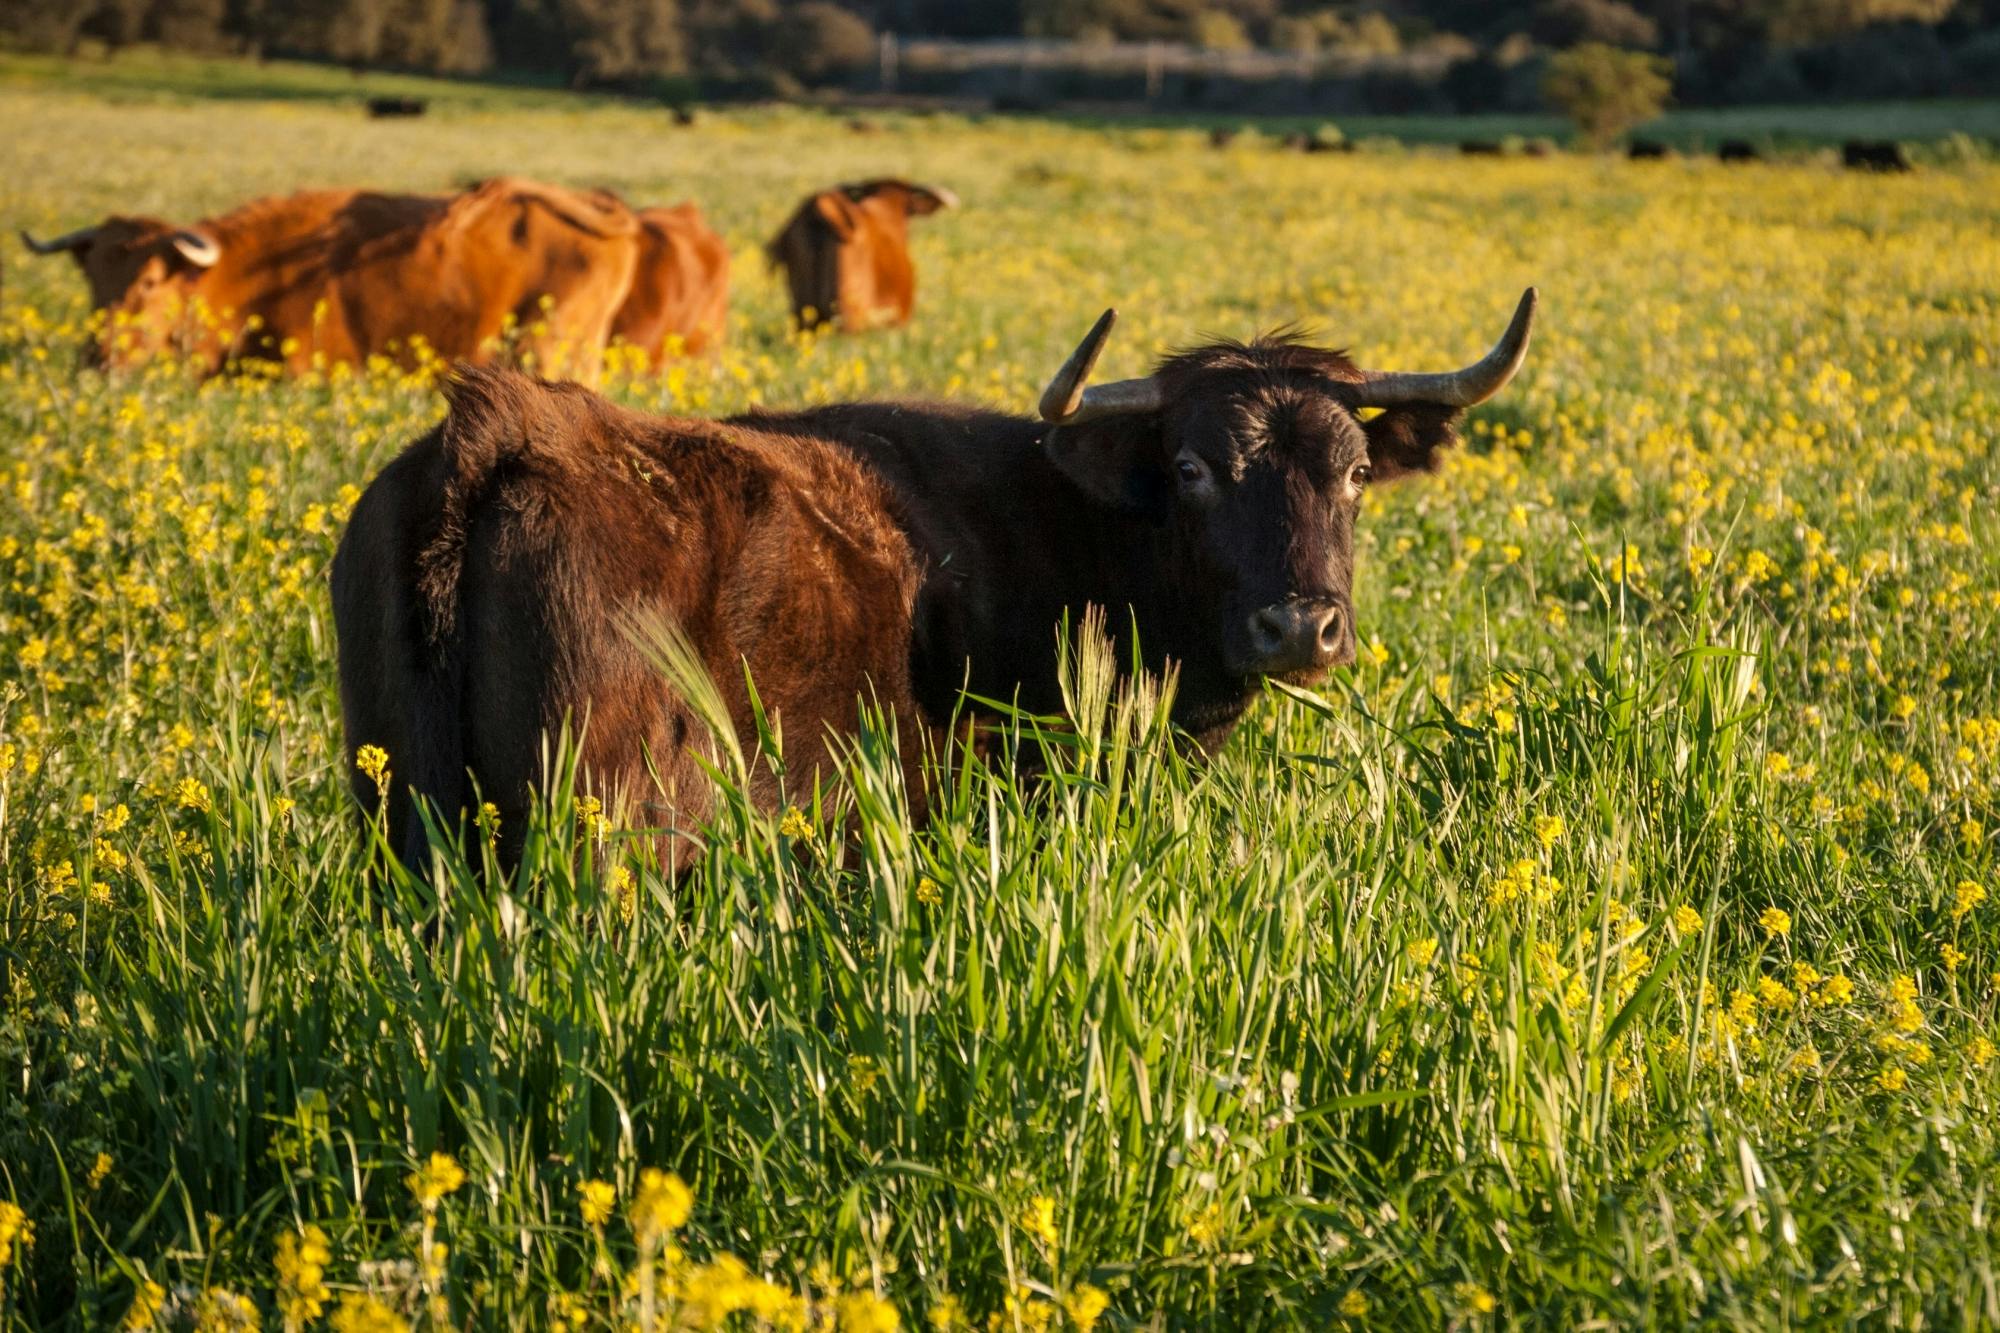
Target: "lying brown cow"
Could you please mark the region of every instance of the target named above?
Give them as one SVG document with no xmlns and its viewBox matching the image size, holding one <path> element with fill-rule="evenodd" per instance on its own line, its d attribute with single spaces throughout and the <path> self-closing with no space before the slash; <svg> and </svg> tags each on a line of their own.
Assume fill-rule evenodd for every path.
<svg viewBox="0 0 2000 1333">
<path fill-rule="evenodd" d="M 72 254 L 90 284 L 93 306 L 107 317 L 94 349 L 99 361 L 116 368 L 174 351 L 213 373 L 234 360 L 269 360 L 296 371 L 320 361 L 356 363 L 380 353 L 410 363 L 419 339 L 441 358 L 479 361 L 496 355 L 503 332 L 516 329 L 512 352 L 547 372 L 594 378 L 614 315 L 628 290 L 639 251 L 640 224 L 617 198 L 514 179 L 495 179 L 452 198 L 354 192 L 307 192 L 259 201 L 185 229 L 151 218 L 116 217 L 45 243 L 22 236 L 37 254 Z"/>
<path fill-rule="evenodd" d="M 789 743 L 789 773 L 803 785 L 827 765 L 829 736 L 855 731 L 858 698 L 872 695 L 897 718 L 912 793 L 922 732 L 952 717 L 962 690 L 1048 712 L 1060 707 L 1054 627 L 1103 606 L 1125 663 L 1135 620 L 1147 667 L 1180 666 L 1173 718 L 1207 746 L 1225 739 L 1269 675 L 1303 683 L 1354 657 L 1351 575 L 1354 526 L 1365 486 L 1430 469 L 1463 410 L 1497 393 L 1524 359 L 1535 303 L 1531 289 L 1496 348 L 1469 368 L 1444 374 L 1373 372 L 1289 336 L 1212 344 L 1166 358 L 1147 379 L 1084 387 L 1113 321 L 1108 311 L 1042 396 L 1040 421 L 961 406 L 868 402 L 713 422 L 639 415 L 582 390 L 499 371 L 468 371 L 451 390 L 447 420 L 392 462 L 359 500 L 331 575 L 347 748 L 386 748 L 397 782 L 387 813 L 398 853 L 418 865 L 425 842 L 409 793 L 429 799 L 449 820 L 474 800 L 468 774 L 516 832 L 549 734 L 571 720 L 583 726 L 581 782 L 646 825 L 689 827 L 706 812 L 705 784 L 688 742 L 699 726 L 620 624 L 634 611 L 678 624 L 724 691 L 740 732 L 750 732 L 743 664 Z M 374 783 L 357 773 L 356 793 L 372 807 Z"/>
<path fill-rule="evenodd" d="M 677 336 L 680 350 L 694 355 L 718 345 L 723 338 L 729 287 L 729 253 L 722 239 L 705 223 L 695 205 L 686 203 L 670 208 L 655 207 L 639 210 L 639 255 L 630 288 L 614 319 L 611 336 L 643 352 L 649 365 L 656 366 L 670 357 Z"/>
<path fill-rule="evenodd" d="M 883 179 L 838 187 L 807 198 L 766 249 L 771 262 L 785 271 L 795 318 L 802 328 L 836 321 L 845 333 L 907 323 L 915 295 L 915 270 L 908 251 L 908 219 L 955 206 L 957 200 L 949 191 L 928 189 L 898 180 Z"/>
</svg>

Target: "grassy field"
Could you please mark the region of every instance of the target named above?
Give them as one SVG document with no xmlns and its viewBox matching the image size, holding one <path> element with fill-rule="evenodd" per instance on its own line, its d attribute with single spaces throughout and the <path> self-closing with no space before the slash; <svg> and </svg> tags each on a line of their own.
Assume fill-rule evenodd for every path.
<svg viewBox="0 0 2000 1333">
<path fill-rule="evenodd" d="M 82 283 L 67 263 L 6 250 L 0 359 L 0 1323 L 28 1327 L 1065 1327 L 1994 1326 L 2000 1082 L 2000 519 L 2000 169 L 1976 164 L 1884 180 L 1824 168 L 1210 151 L 1198 132 L 893 118 L 868 137 L 816 113 L 744 110 L 681 131 L 630 105 L 502 98 L 377 125 L 343 102 L 113 98 L 9 62 L 0 99 L 0 224 L 54 231 L 118 210 L 192 219 L 258 193 L 332 182 L 433 189 L 506 170 L 704 205 L 739 256 L 728 350 L 609 390 L 630 403 L 690 414 L 887 392 L 961 396 L 1022 408 L 1102 306 L 1125 314 L 1103 373 L 1132 374 L 1167 346 L 1304 318 L 1372 364 L 1456 364 L 1488 345 L 1524 285 L 1540 284 L 1547 315 L 1527 367 L 1440 476 L 1372 496 L 1357 555 L 1363 662 L 1312 693 L 1272 694 L 1212 766 L 1181 759 L 1142 689 L 1105 714 L 1096 670 L 1079 669 L 1080 726 L 1037 785 L 970 767 L 919 829 L 870 751 L 838 806 L 770 820 L 728 802 L 702 867 L 669 883 L 559 789 L 513 882 L 476 873 L 484 851 L 449 852 L 444 904 L 396 876 L 374 888 L 340 755 L 325 570 L 357 488 L 441 411 L 432 383 L 388 372 L 284 383 L 81 372 Z M 920 311 L 906 332 L 799 342 L 754 249 L 808 186 L 886 171 L 953 188 L 965 206 L 915 228 Z"/>
</svg>

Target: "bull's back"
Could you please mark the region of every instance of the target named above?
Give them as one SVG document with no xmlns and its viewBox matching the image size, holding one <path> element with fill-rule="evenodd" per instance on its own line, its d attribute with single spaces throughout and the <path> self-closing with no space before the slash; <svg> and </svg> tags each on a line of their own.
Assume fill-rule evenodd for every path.
<svg viewBox="0 0 2000 1333">
<path fill-rule="evenodd" d="M 452 812 L 473 802 L 466 773 L 516 830 L 558 732 L 580 736 L 581 782 L 638 826 L 688 828 L 707 814 L 707 780 L 691 749 L 703 731 L 626 628 L 636 616 L 677 625 L 697 648 L 747 743 L 752 725 L 743 665 L 784 732 L 791 780 L 807 785 L 835 763 L 828 735 L 855 731 L 858 698 L 873 696 L 896 715 L 912 774 L 923 738 L 909 687 L 909 629 L 916 565 L 874 479 L 835 445 L 704 424 L 638 417 L 573 386 L 547 386 L 507 372 L 472 371 L 456 389 L 446 426 L 393 463 L 358 505 L 335 578 L 349 747 L 383 744 L 394 772 L 425 775 L 415 790 Z M 779 801 L 777 782 L 760 770 L 752 794 L 767 806 Z"/>
</svg>

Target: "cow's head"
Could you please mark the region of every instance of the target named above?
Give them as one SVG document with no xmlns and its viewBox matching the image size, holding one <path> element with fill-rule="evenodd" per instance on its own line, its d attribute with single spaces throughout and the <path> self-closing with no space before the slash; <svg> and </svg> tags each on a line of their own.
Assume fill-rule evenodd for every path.
<svg viewBox="0 0 2000 1333">
<path fill-rule="evenodd" d="M 1218 342 L 1169 357 L 1147 378 L 1085 387 L 1116 316 L 1108 310 L 1050 384 L 1041 401 L 1043 419 L 1055 423 L 1044 445 L 1061 472 L 1099 503 L 1153 514 L 1165 527 L 1176 586 L 1186 590 L 1187 612 L 1225 674 L 1245 681 L 1271 675 L 1303 683 L 1354 659 L 1353 539 L 1361 498 L 1369 485 L 1432 469 L 1463 410 L 1498 393 L 1524 360 L 1537 296 L 1529 289 L 1501 340 L 1485 357 L 1464 369 L 1442 373 L 1375 372 L 1358 368 L 1342 353 L 1316 348 L 1287 333 L 1246 343 Z"/>
<path fill-rule="evenodd" d="M 850 240 L 863 226 L 867 217 L 899 221 L 914 216 L 925 216 L 956 205 L 957 199 L 949 190 L 930 188 L 895 179 L 878 179 L 825 191 L 814 198 L 814 209 L 840 241 Z"/>
<path fill-rule="evenodd" d="M 28 248 L 39 255 L 70 254 L 88 281 L 93 310 L 102 313 L 103 324 L 92 350 L 99 364 L 126 366 L 157 353 L 167 346 L 187 310 L 190 295 L 198 280 L 222 258 L 219 242 L 203 232 L 145 218 L 114 217 L 99 225 L 78 230 L 49 241 L 39 241 L 24 231 L 20 234 Z"/>
</svg>

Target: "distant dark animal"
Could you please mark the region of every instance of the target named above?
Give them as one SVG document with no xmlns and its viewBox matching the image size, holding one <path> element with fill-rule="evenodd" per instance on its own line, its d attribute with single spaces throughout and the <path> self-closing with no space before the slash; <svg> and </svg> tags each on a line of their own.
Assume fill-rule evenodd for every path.
<svg viewBox="0 0 2000 1333">
<path fill-rule="evenodd" d="M 45 242 L 22 234 L 36 254 L 71 254 L 89 283 L 93 307 L 107 315 L 91 351 L 101 364 L 122 368 L 168 352 L 189 358 L 211 373 L 239 360 L 273 360 L 294 371 L 388 353 L 413 364 L 421 343 L 439 358 L 482 360 L 501 353 L 499 338 L 512 325 L 519 334 L 507 350 L 552 373 L 594 378 L 612 319 L 629 287 L 638 250 L 639 222 L 615 196 L 502 177 L 455 196 L 413 196 L 330 190 L 260 200 L 186 228 L 148 217 L 116 217 Z"/>
<path fill-rule="evenodd" d="M 1304 151 L 1310 154 L 1335 153 L 1351 153 L 1355 151 L 1354 142 L 1344 139 L 1321 138 L 1316 136 L 1308 138 L 1304 146 Z"/>
<path fill-rule="evenodd" d="M 1895 141 L 1861 141 L 1849 140 L 1843 146 L 1843 163 L 1849 169 L 1906 174 L 1914 169 L 1903 145 Z"/>
<path fill-rule="evenodd" d="M 879 123 L 865 118 L 857 117 L 849 119 L 846 123 L 847 129 L 852 133 L 860 135 L 870 135 L 879 134 L 882 129 Z"/>
<path fill-rule="evenodd" d="M 1747 141 L 1738 139 L 1726 139 L 1720 143 L 1717 155 L 1719 160 L 1725 163 L 1739 163 L 1758 162 L 1762 160 L 1763 154 L 1755 145 Z"/>
<path fill-rule="evenodd" d="M 698 122 L 698 116 L 696 111 L 690 107 L 677 105 L 673 107 L 671 113 L 673 121 L 677 126 L 685 128 L 695 126 Z"/>
<path fill-rule="evenodd" d="M 1523 155 L 1530 158 L 1543 159 L 1552 157 L 1555 152 L 1554 146 L 1547 141 L 1535 139 L 1527 142 L 1522 148 Z"/>
<path fill-rule="evenodd" d="M 416 97 L 384 97 L 370 97 L 365 105 L 369 116 L 376 119 L 413 118 L 425 115 L 429 104 L 427 99 Z"/>
<path fill-rule="evenodd" d="M 1227 148 L 1236 141 L 1240 134 L 1240 130 L 1234 127 L 1214 127 L 1209 134 L 1209 143 L 1212 148 L 1220 149 Z"/>
<path fill-rule="evenodd" d="M 1013 92 L 997 94 L 990 99 L 993 112 L 1007 114 L 1039 114 L 1049 110 L 1051 104 L 1048 98 L 1032 93 Z"/>
<path fill-rule="evenodd" d="M 694 829 L 709 811 L 699 720 L 622 627 L 642 615 L 675 624 L 718 688 L 739 734 L 753 731 L 746 664 L 763 708 L 785 737 L 788 792 L 761 768 L 751 795 L 770 810 L 829 774 L 837 738 L 857 730 L 857 700 L 871 699 L 896 720 L 910 792 L 920 804 L 922 741 L 955 717 L 964 691 L 1046 713 L 1059 710 L 1057 627 L 1102 607 L 1121 665 L 1139 648 L 1147 670 L 1179 672 L 1172 719 L 1204 748 L 1222 743 L 1271 677 L 1305 685 L 1356 655 L 1352 578 L 1355 527 L 1367 485 L 1431 470 L 1465 409 L 1498 393 L 1524 360 L 1536 304 L 1530 289 L 1495 349 L 1465 369 L 1444 373 L 1373 372 L 1289 334 L 1211 343 L 1167 357 L 1146 378 L 1087 386 L 1114 320 L 1108 310 L 1047 386 L 1037 420 L 974 407 L 904 402 L 857 403 L 712 421 L 643 416 L 582 390 L 493 369 L 467 370 L 450 389 L 448 417 L 389 464 L 357 502 L 332 567 L 346 751 L 383 747 L 392 775 L 386 811 L 393 848 L 415 866 L 426 847 L 411 795 L 432 801 L 448 826 L 480 798 L 498 806 L 502 829 L 517 837 L 553 731 L 579 727 L 580 784 L 638 827 Z M 356 773 L 354 792 L 369 811 L 380 801 L 373 779 Z"/>
<path fill-rule="evenodd" d="M 1638 161 L 1667 159 L 1669 151 L 1665 144 L 1649 140 L 1633 140 L 1628 147 L 1627 155 L 1630 160 Z"/>
<path fill-rule="evenodd" d="M 1463 156 L 1501 156 L 1503 152 L 1502 145 L 1495 141 L 1477 140 L 1460 141 L 1459 150 Z"/>
<path fill-rule="evenodd" d="M 676 343 L 680 351 L 695 355 L 718 346 L 723 337 L 728 302 L 730 258 L 725 242 L 708 226 L 693 203 L 686 203 L 670 208 L 656 207 L 639 210 L 638 254 L 629 288 L 613 320 L 611 337 L 641 350 L 654 368 L 668 359 Z"/>
<path fill-rule="evenodd" d="M 908 250 L 908 220 L 955 206 L 956 198 L 949 191 L 924 187 L 893 179 L 879 179 L 825 190 L 806 199 L 766 248 L 770 261 L 786 273 L 795 320 L 804 328 L 835 322 L 845 333 L 906 323 L 912 312 L 915 290 L 915 269 Z"/>
</svg>

